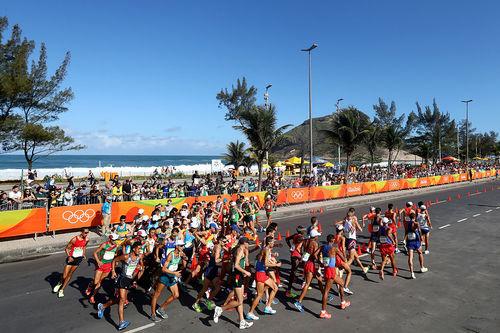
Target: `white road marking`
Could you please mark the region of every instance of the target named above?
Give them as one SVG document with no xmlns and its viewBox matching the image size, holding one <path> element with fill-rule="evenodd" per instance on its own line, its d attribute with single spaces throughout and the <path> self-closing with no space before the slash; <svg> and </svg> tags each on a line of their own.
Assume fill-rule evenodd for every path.
<svg viewBox="0 0 500 333">
<path fill-rule="evenodd" d="M 496 209 L 500 209 L 500 205 L 499 207 L 496 207 Z"/>
<path fill-rule="evenodd" d="M 470 196 L 473 196 L 481 194 L 481 192 L 477 192 L 475 193 L 471 193 Z"/>
<path fill-rule="evenodd" d="M 485 212 L 488 213 L 492 211 L 492 209 L 490 209 Z"/>
<path fill-rule="evenodd" d="M 477 217 L 481 215 L 480 213 L 473 215 L 473 217 Z"/>
<path fill-rule="evenodd" d="M 432 203 L 433 205 L 447 202 L 447 200 L 443 200 L 439 201 Z"/>
<path fill-rule="evenodd" d="M 130 333 L 137 332 L 147 329 L 151 327 L 155 326 L 155 323 L 151 323 L 146 325 L 127 331 L 126 332 Z"/>
<path fill-rule="evenodd" d="M 448 224 L 447 224 L 438 228 L 439 229 L 443 229 L 452 225 Z"/>
<path fill-rule="evenodd" d="M 459 220 L 458 219 L 457 223 L 460 223 L 465 221 L 469 219 L 468 218 L 464 218 Z"/>
</svg>

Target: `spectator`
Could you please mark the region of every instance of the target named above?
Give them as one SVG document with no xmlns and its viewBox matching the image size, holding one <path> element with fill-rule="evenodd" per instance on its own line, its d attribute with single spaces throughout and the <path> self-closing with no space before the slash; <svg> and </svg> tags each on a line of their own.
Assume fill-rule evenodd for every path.
<svg viewBox="0 0 500 333">
<path fill-rule="evenodd" d="M 102 235 L 106 235 L 106 237 L 111 229 L 110 221 L 111 223 L 111 206 L 112 208 L 111 201 L 111 197 L 107 196 L 104 203 L 103 203 L 101 211 L 102 215 L 102 222 L 101 231 Z"/>
<path fill-rule="evenodd" d="M 22 201 L 22 194 L 19 189 L 19 187 L 18 185 L 14 185 L 8 195 L 9 200 L 10 200 L 13 207 L 13 209 L 18 209 Z"/>
</svg>

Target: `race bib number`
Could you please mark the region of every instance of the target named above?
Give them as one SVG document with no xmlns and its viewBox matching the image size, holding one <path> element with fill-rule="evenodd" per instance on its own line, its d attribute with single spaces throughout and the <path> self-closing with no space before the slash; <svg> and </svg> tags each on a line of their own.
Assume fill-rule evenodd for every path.
<svg viewBox="0 0 500 333">
<path fill-rule="evenodd" d="M 384 244 L 388 243 L 388 237 L 384 236 L 380 236 L 379 241 L 380 239 L 380 243 Z"/>
<path fill-rule="evenodd" d="M 127 277 L 132 278 L 134 273 L 137 266 L 137 264 L 133 265 L 131 264 L 127 266 L 125 273 Z"/>
<path fill-rule="evenodd" d="M 236 217 L 233 213 L 231 216 L 232 221 L 233 220 L 237 219 L 236 218 Z"/>
<path fill-rule="evenodd" d="M 114 259 L 115 253 L 112 251 L 105 251 L 103 257 L 104 260 L 110 260 Z"/>
<path fill-rule="evenodd" d="M 377 225 L 373 225 L 372 228 L 373 232 L 378 232 L 379 230 L 379 226 Z"/>
<path fill-rule="evenodd" d="M 83 255 L 83 248 L 81 247 L 75 247 L 73 250 L 73 254 L 71 255 L 75 258 L 82 257 Z"/>
<path fill-rule="evenodd" d="M 328 257 L 323 257 L 323 264 L 325 267 L 329 266 L 330 260 L 330 258 Z"/>
<path fill-rule="evenodd" d="M 187 243 L 186 241 L 185 248 L 191 248 L 193 244 L 192 241 L 188 241 Z"/>
<path fill-rule="evenodd" d="M 310 255 L 309 253 L 305 253 L 302 258 L 302 261 L 307 262 L 310 256 Z"/>
<path fill-rule="evenodd" d="M 408 237 L 407 235 L 408 240 L 415 240 L 417 237 L 415 233 L 413 232 L 408 233 Z"/>
<path fill-rule="evenodd" d="M 171 265 L 169 268 L 170 271 L 174 272 L 178 270 L 178 264 L 174 264 L 176 265 Z"/>
</svg>

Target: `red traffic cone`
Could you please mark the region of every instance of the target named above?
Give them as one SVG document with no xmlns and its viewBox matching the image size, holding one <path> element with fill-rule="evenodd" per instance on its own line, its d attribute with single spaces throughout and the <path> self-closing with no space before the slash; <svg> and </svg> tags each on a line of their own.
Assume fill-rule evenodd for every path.
<svg viewBox="0 0 500 333">
<path fill-rule="evenodd" d="M 290 237 L 290 233 L 288 229 L 286 232 L 286 236 L 287 238 Z"/>
<path fill-rule="evenodd" d="M 449 202 L 452 201 L 451 196 L 449 196 L 447 201 Z"/>
<path fill-rule="evenodd" d="M 357 250 L 357 254 L 360 255 L 362 254 L 362 251 L 360 245 L 358 245 Z"/>
<path fill-rule="evenodd" d="M 397 228 L 401 228 L 401 222 L 399 219 L 397 223 Z"/>
<path fill-rule="evenodd" d="M 280 241 L 282 240 L 282 236 L 280 232 L 278 232 L 278 235 L 277 240 Z"/>
<path fill-rule="evenodd" d="M 435 203 L 438 203 L 439 201 L 439 200 L 436 196 L 436 200 Z"/>
<path fill-rule="evenodd" d="M 318 231 L 321 232 L 322 232 L 322 227 L 320 223 L 318 225 Z"/>
<path fill-rule="evenodd" d="M 365 253 L 367 252 L 367 245 L 364 243 L 362 243 L 362 252 Z"/>
<path fill-rule="evenodd" d="M 470 197 L 471 194 L 470 191 L 467 193 L 467 197 Z"/>
<path fill-rule="evenodd" d="M 484 187 L 483 192 L 484 192 L 488 191 L 486 189 L 486 187 Z"/>
<path fill-rule="evenodd" d="M 476 189 L 476 193 L 479 193 L 479 191 L 480 190 Z"/>
<path fill-rule="evenodd" d="M 323 214 L 324 213 L 324 209 L 322 208 L 320 208 L 320 213 Z"/>
</svg>

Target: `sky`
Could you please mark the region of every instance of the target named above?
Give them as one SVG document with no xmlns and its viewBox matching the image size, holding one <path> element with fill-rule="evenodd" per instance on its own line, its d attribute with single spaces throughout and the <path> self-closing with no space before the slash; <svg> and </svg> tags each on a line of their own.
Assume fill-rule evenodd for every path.
<svg viewBox="0 0 500 333">
<path fill-rule="evenodd" d="M 53 72 L 63 58 L 66 51 L 70 51 L 72 59 L 64 86 L 70 86 L 75 94 L 69 110 L 57 123 L 87 148 L 79 154 L 179 154 L 210 155 L 224 153 L 227 142 L 244 139 L 224 118 L 224 110 L 219 108 L 215 96 L 221 88 L 228 88 L 243 76 L 259 89 L 259 102 L 263 103 L 264 86 L 271 82 L 270 101 L 277 106 L 279 124 L 298 125 L 308 118 L 307 54 L 299 51 L 315 42 L 320 46 L 312 53 L 313 117 L 323 116 L 334 112 L 337 98 L 343 98 L 342 106 L 353 105 L 371 116 L 379 96 L 388 103 L 394 99 L 401 114 L 415 110 L 415 102 L 430 106 L 435 97 L 442 111 L 448 111 L 455 120 L 465 118 L 464 99 L 474 99 L 470 106 L 470 119 L 479 131 L 500 130 L 497 98 L 500 86 L 500 1 L 439 0 L 403 1 L 399 0 L 317 1 L 274 0 L 270 1 L 156 1 L 152 0 L 88 1 L 33 1 L 2 1 L 0 15 L 21 26 L 26 37 L 47 44 L 49 67 Z"/>
</svg>

